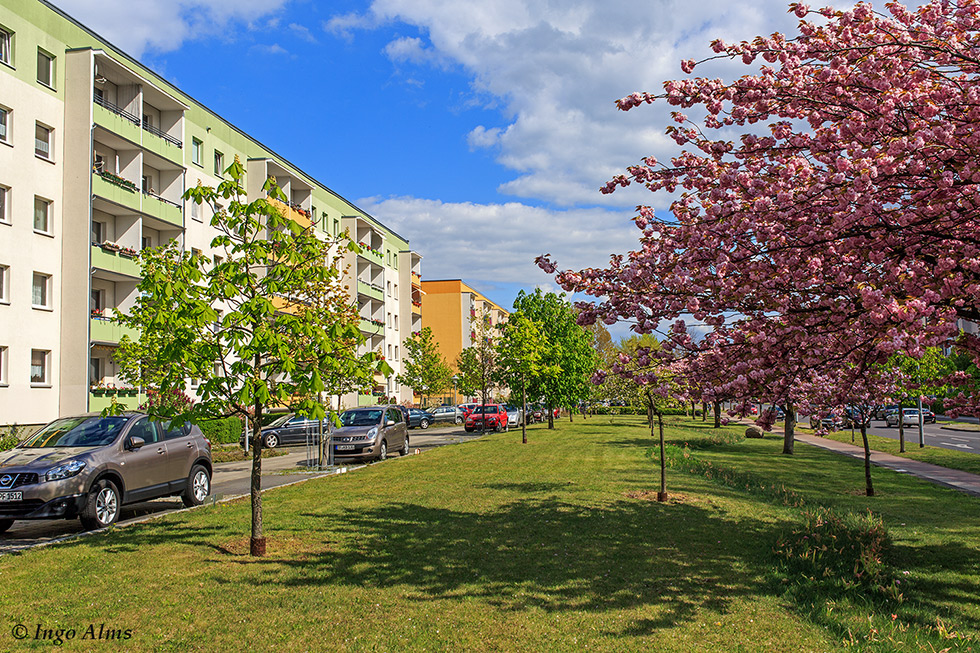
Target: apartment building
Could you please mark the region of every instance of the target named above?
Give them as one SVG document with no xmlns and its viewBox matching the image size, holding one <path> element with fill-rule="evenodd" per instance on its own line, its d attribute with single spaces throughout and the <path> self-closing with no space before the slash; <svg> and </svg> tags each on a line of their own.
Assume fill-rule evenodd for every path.
<svg viewBox="0 0 980 653">
<path fill-rule="evenodd" d="M 216 185 L 235 156 L 245 163 L 248 199 L 258 198 L 265 179 L 273 175 L 289 200 L 279 208 L 299 222 L 327 236 L 349 229 L 352 237 L 367 246 L 360 255 L 348 254 L 348 285 L 361 313 L 366 348 L 383 352 L 398 375 L 402 342 L 419 320 L 410 300 L 420 260 L 407 240 L 256 139 L 248 135 L 44 0 L 2 0 L 0 7 L 0 424 L 40 424 L 61 415 L 101 409 L 116 396 L 129 406 L 143 402 L 143 388 L 125 388 L 112 355 L 125 332 L 113 318 L 134 304 L 141 271 L 133 257 L 142 249 L 177 240 L 186 250 L 217 258 L 209 246 L 214 234 L 206 207 L 182 200 L 184 190 L 197 184 Z M 378 379 L 374 392 L 338 398 L 341 406 L 373 404 L 381 394 L 411 401 L 411 389 L 398 386 L 393 378 Z M 196 381 L 188 378 L 188 392 L 193 396 Z"/>
<path fill-rule="evenodd" d="M 455 361 L 462 350 L 472 345 L 476 337 L 476 331 L 472 321 L 478 316 L 488 315 L 491 327 L 505 322 L 510 313 L 459 279 L 420 281 L 421 311 L 420 321 L 422 326 L 431 328 L 435 340 L 439 345 L 440 351 L 450 365 L 455 367 Z"/>
</svg>

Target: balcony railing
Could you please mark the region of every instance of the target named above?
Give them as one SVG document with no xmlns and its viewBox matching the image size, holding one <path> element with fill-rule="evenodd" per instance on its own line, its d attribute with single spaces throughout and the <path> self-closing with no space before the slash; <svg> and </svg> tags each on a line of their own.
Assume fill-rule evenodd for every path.
<svg viewBox="0 0 980 653">
<path fill-rule="evenodd" d="M 154 135 L 159 137 L 169 143 L 176 146 L 178 148 L 182 148 L 182 142 L 172 136 L 153 126 L 143 122 L 142 127 L 144 130 Z"/>
<path fill-rule="evenodd" d="M 152 192 L 144 190 L 142 191 L 144 195 L 154 198 L 162 202 L 181 209 L 181 204 L 172 201 L 164 198 Z"/>
<path fill-rule="evenodd" d="M 137 125 L 140 125 L 141 121 L 138 117 L 116 105 L 103 98 L 105 97 L 94 96 L 94 102 L 100 106 L 132 122 Z"/>
</svg>

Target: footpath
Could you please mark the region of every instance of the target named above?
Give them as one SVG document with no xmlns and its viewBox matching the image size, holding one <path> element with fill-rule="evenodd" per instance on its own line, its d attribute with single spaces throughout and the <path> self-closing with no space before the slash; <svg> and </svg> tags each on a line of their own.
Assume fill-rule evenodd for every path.
<svg viewBox="0 0 980 653">
<path fill-rule="evenodd" d="M 870 462 L 874 465 L 910 475 L 975 496 L 980 496 L 980 475 L 965 472 L 872 450 Z M 795 440 L 843 455 L 864 460 L 864 451 L 863 447 L 811 435 L 796 434 Z"/>
</svg>

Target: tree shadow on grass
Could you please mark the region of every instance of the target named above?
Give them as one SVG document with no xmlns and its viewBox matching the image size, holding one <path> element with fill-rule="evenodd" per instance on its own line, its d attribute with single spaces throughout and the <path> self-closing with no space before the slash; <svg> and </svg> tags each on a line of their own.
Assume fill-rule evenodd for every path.
<svg viewBox="0 0 980 653">
<path fill-rule="evenodd" d="M 600 509 L 553 498 L 525 498 L 486 514 L 398 502 L 361 512 L 345 510 L 303 516 L 330 520 L 333 531 L 346 534 L 341 550 L 316 552 L 303 558 L 257 561 L 268 566 L 255 576 L 256 582 L 287 586 L 350 585 L 375 588 L 408 587 L 417 600 L 477 598 L 505 611 L 533 607 L 550 612 L 581 610 L 596 612 L 650 606 L 652 616 L 644 622 L 646 631 L 673 627 L 704 609 L 723 611 L 734 601 L 760 593 L 768 564 L 757 552 L 761 541 L 768 541 L 773 524 L 743 518 L 736 523 L 707 506 L 690 503 L 660 504 L 639 499 L 623 499 Z"/>
</svg>

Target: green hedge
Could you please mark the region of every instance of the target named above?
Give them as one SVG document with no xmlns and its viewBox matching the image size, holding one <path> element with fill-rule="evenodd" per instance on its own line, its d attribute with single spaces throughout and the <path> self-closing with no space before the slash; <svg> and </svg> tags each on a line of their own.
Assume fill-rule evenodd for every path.
<svg viewBox="0 0 980 653">
<path fill-rule="evenodd" d="M 4 451 L 13 448 L 21 439 L 15 436 L 6 435 L 4 436 L 0 436 L 0 451 Z"/>
<path fill-rule="evenodd" d="M 647 410 L 643 407 L 627 406 L 593 406 L 591 409 L 592 414 L 599 415 L 645 415 Z M 680 408 L 670 408 L 662 410 L 662 414 L 666 416 L 679 416 L 688 415 L 690 411 Z M 701 416 L 701 410 L 696 410 L 697 415 Z"/>
<path fill-rule="evenodd" d="M 227 418 L 204 421 L 198 424 L 205 436 L 213 443 L 219 444 L 230 443 L 238 443 L 243 431 L 242 423 L 238 417 L 229 417 Z"/>
</svg>

